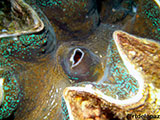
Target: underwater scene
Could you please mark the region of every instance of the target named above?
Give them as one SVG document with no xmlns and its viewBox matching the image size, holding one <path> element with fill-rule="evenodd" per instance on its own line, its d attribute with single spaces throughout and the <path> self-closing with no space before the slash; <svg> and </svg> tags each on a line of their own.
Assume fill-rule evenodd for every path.
<svg viewBox="0 0 160 120">
<path fill-rule="evenodd" d="M 160 0 L 0 0 L 0 120 L 160 120 Z"/>
</svg>

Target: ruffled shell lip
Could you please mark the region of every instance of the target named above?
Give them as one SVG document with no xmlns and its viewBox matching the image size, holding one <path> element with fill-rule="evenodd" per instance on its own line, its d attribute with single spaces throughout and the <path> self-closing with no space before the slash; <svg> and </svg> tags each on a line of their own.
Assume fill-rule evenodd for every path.
<svg viewBox="0 0 160 120">
<path fill-rule="evenodd" d="M 31 18 L 29 19 L 34 22 L 31 22 L 35 24 L 31 26 L 29 26 L 26 28 L 22 30 L 20 29 L 21 30 L 10 31 L 4 30 L 1 32 L 0 33 L 0 38 L 9 37 L 15 37 L 23 34 L 27 34 L 36 33 L 42 31 L 44 28 L 44 24 L 35 11 L 26 3 L 22 0 L 15 0 L 11 1 L 11 4 L 14 9 L 16 5 L 20 5 L 19 6 L 22 11 L 20 12 L 24 12 L 26 14 L 27 18 Z M 26 10 L 27 12 L 27 13 L 25 12 Z"/>
<path fill-rule="evenodd" d="M 120 57 L 121 56 L 124 63 L 124 64 L 128 66 L 129 64 L 129 67 L 127 67 L 128 71 L 132 74 L 133 78 L 134 76 L 138 82 L 139 86 L 139 89 L 136 95 L 135 95 L 130 98 L 123 100 L 116 99 L 111 97 L 112 96 L 108 96 L 103 93 L 99 89 L 95 89 L 95 88 L 92 83 L 84 84 L 85 85 L 81 84 L 80 86 L 71 87 L 67 87 L 63 92 L 63 97 L 65 101 L 68 111 L 69 116 L 71 120 L 74 120 L 75 118 L 73 109 L 74 107 L 72 100 L 71 101 L 72 97 L 74 100 L 74 97 L 70 96 L 69 93 L 75 93 L 75 97 L 76 95 L 77 94 L 82 94 L 87 97 L 88 95 L 93 96 L 98 100 L 99 99 L 106 102 L 106 105 L 111 106 L 107 108 L 107 111 L 109 112 L 105 112 L 109 115 L 110 115 L 112 114 L 113 115 L 108 117 L 115 118 L 116 113 L 112 113 L 111 111 L 111 114 L 110 113 L 108 110 L 110 107 L 114 109 L 115 106 L 117 110 L 120 109 L 122 110 L 123 109 L 126 107 L 131 105 L 132 104 L 136 104 L 143 98 L 144 82 L 143 76 L 135 69 L 134 69 L 133 65 L 129 62 L 125 56 L 125 55 L 121 49 L 123 49 L 120 46 L 120 42 L 118 37 L 119 37 L 118 35 L 123 33 L 128 35 L 130 35 L 122 31 L 116 31 L 113 33 L 113 37 L 116 44 L 117 48 L 120 53 Z M 78 108 L 79 111 L 82 108 Z M 107 120 L 107 116 L 106 114 L 106 118 Z M 83 114 L 82 117 L 84 117 Z M 70 97 L 71 99 L 69 99 Z M 77 103 L 76 101 L 75 103 Z M 119 119 L 118 117 L 117 119 Z"/>
</svg>

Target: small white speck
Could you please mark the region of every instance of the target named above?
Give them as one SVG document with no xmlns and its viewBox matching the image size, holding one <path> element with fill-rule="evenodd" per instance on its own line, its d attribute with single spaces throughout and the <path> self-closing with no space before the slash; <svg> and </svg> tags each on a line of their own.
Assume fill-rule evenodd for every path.
<svg viewBox="0 0 160 120">
<path fill-rule="evenodd" d="M 112 11 L 113 12 L 115 12 L 117 10 L 113 8 Z"/>
<path fill-rule="evenodd" d="M 157 55 L 153 56 L 152 54 L 153 58 L 153 61 L 159 61 L 159 56 Z"/>
<path fill-rule="evenodd" d="M 95 51 L 95 53 L 98 53 L 98 51 Z"/>
<path fill-rule="evenodd" d="M 134 6 L 132 6 L 132 10 L 135 14 L 137 12 L 137 8 Z"/>
<path fill-rule="evenodd" d="M 9 49 L 7 49 L 9 53 L 10 51 L 12 50 L 8 48 Z"/>
<path fill-rule="evenodd" d="M 100 56 L 101 59 L 102 57 L 102 55 L 98 55 Z"/>
<path fill-rule="evenodd" d="M 141 67 L 139 67 L 138 70 L 141 71 L 144 69 Z"/>
<path fill-rule="evenodd" d="M 55 100 L 54 98 L 52 102 L 51 101 L 51 106 L 54 104 Z"/>
<path fill-rule="evenodd" d="M 48 117 L 50 115 L 50 111 L 47 115 Z"/>
<path fill-rule="evenodd" d="M 119 98 L 117 94 L 116 96 L 116 100 L 120 99 Z"/>
<path fill-rule="evenodd" d="M 89 85 L 86 85 L 86 88 L 92 89 L 90 88 L 94 87 L 90 84 L 87 84 Z"/>
<path fill-rule="evenodd" d="M 16 37 L 14 37 L 13 40 L 17 41 L 19 39 Z"/>
<path fill-rule="evenodd" d="M 51 98 L 55 97 L 53 96 L 52 94 Z"/>
<path fill-rule="evenodd" d="M 0 86 L 3 86 L 4 78 L 0 78 Z"/>
<path fill-rule="evenodd" d="M 104 63 L 101 64 L 103 69 L 105 69 Z"/>
<path fill-rule="evenodd" d="M 153 90 L 155 88 L 153 84 L 150 84 L 150 86 Z"/>
<path fill-rule="evenodd" d="M 66 9 L 63 9 L 63 11 L 66 11 Z"/>
<path fill-rule="evenodd" d="M 7 32 L 7 30 L 5 29 L 0 30 L 3 32 Z"/>
<path fill-rule="evenodd" d="M 58 93 L 58 89 L 56 89 L 56 93 Z"/>
<path fill-rule="evenodd" d="M 47 116 L 45 116 L 44 119 L 47 119 Z"/>
<path fill-rule="evenodd" d="M 49 93 L 50 96 L 53 91 L 52 88 Z"/>
<path fill-rule="evenodd" d="M 129 51 L 129 54 L 135 56 L 136 54 L 136 52 L 134 51 Z"/>
</svg>

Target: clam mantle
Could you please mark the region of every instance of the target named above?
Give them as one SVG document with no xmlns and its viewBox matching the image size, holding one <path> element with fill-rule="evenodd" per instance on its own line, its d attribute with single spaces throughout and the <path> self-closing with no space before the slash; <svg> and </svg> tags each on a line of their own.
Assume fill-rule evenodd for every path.
<svg viewBox="0 0 160 120">
<path fill-rule="evenodd" d="M 110 76 L 104 80 L 97 83 L 81 83 L 74 87 L 70 87 L 66 88 L 63 92 L 63 97 L 62 101 L 63 101 L 62 107 L 65 112 L 63 112 L 66 119 L 74 120 L 101 119 L 99 120 L 120 119 L 135 119 L 131 116 L 142 114 L 140 115 L 153 115 L 158 118 L 159 113 L 160 101 L 159 96 L 160 98 L 160 91 L 158 81 L 159 83 L 160 77 L 159 79 L 160 74 L 159 69 L 160 71 L 160 61 L 159 63 L 160 55 L 160 44 L 151 40 L 136 37 L 125 32 L 121 31 L 115 31 L 113 34 L 114 41 L 117 49 L 110 49 L 111 51 L 114 50 L 118 52 L 112 52 L 112 57 L 107 59 L 117 59 L 116 57 L 118 56 L 119 62 L 115 62 L 117 66 L 111 66 L 115 69 L 113 73 L 111 67 L 109 73 L 103 73 L 106 74 L 113 74 L 107 76 Z M 127 72 L 131 75 L 126 77 L 127 74 L 123 72 Z M 105 66 L 109 66 L 108 61 L 107 61 Z M 149 65 L 151 69 L 146 69 Z M 123 62 L 124 66 L 120 65 Z M 117 74 L 116 79 L 114 74 Z M 123 66 L 125 70 L 121 70 L 122 69 Z M 118 77 L 121 78 L 119 82 Z"/>
<path fill-rule="evenodd" d="M 159 43 L 160 39 L 160 25 L 159 27 L 160 6 L 158 0 L 68 0 L 0 0 L 0 9 L 0 119 L 27 120 L 55 120 L 70 119 L 74 120 L 97 119 L 103 120 L 114 119 L 135 119 L 129 114 L 155 115 L 159 115 L 160 93 L 159 89 L 160 73 L 160 47 Z"/>
</svg>

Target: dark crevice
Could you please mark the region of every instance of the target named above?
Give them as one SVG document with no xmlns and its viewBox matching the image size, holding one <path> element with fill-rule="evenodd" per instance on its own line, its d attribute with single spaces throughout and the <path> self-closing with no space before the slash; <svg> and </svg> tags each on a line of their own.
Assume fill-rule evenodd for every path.
<svg viewBox="0 0 160 120">
<path fill-rule="evenodd" d="M 82 56 L 82 52 L 78 50 L 76 50 L 76 52 L 74 56 L 74 64 L 75 64 L 80 60 Z"/>
</svg>

